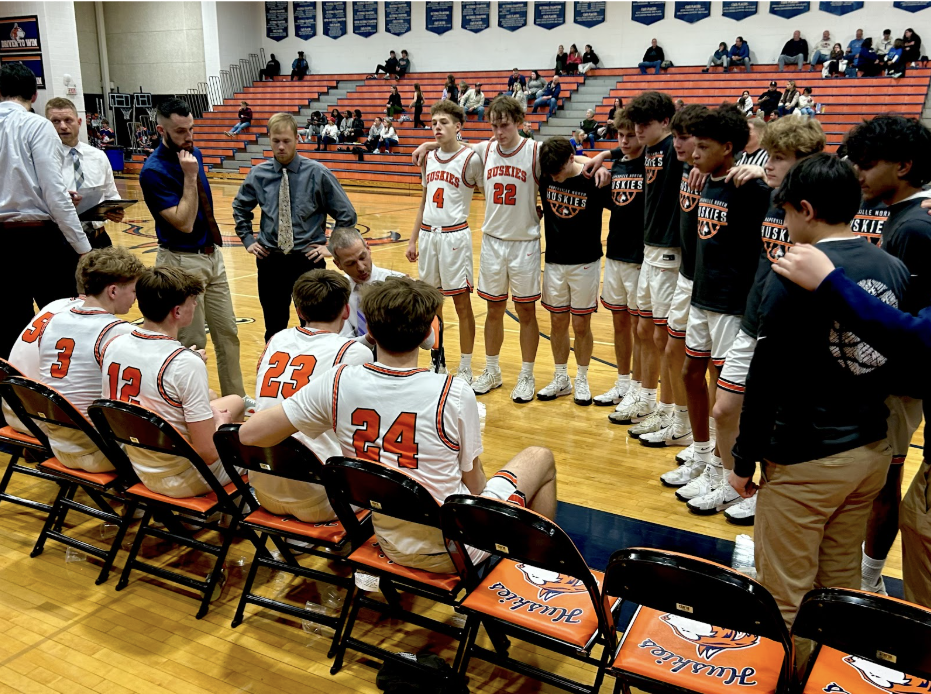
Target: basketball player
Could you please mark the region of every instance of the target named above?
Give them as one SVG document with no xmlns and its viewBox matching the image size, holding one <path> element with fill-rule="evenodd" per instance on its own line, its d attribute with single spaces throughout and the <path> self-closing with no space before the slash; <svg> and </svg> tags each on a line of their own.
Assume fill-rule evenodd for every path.
<svg viewBox="0 0 931 694">
<path fill-rule="evenodd" d="M 257 411 L 265 410 L 285 400 L 328 370 L 341 364 L 363 364 L 372 361 L 372 352 L 360 343 L 339 334 L 343 324 L 349 313 L 350 284 L 346 277 L 332 270 L 316 269 L 301 275 L 294 284 L 293 298 L 296 311 L 304 326 L 290 328 L 276 333 L 268 343 L 259 363 L 256 386 Z M 319 485 L 288 480 L 259 472 L 250 472 L 249 480 L 261 505 L 273 514 L 293 516 L 305 522 L 323 522 L 335 518 L 324 488 Z M 333 432 L 328 430 L 312 440 L 300 433 L 295 436 L 316 454 L 322 462 L 341 453 Z"/>
<path fill-rule="evenodd" d="M 906 264 L 911 276 L 903 310 L 915 314 L 931 305 L 931 218 L 920 205 L 928 195 L 922 188 L 931 180 L 931 132 L 918 121 L 900 116 L 879 116 L 854 128 L 846 139 L 848 159 L 856 165 L 863 194 L 868 203 L 884 203 L 889 206 L 889 216 L 882 233 L 882 248 Z M 922 402 L 913 398 L 893 397 L 886 402 L 890 410 L 887 435 L 893 448 L 893 461 L 886 484 L 873 504 L 862 559 L 863 589 L 885 594 L 881 571 L 898 531 L 898 509 L 901 501 L 902 469 L 912 438 L 922 420 Z"/>
<path fill-rule="evenodd" d="M 465 117 L 462 107 L 448 100 L 440 100 L 431 107 L 431 122 L 435 138 L 440 148 L 426 156 L 422 174 L 423 194 L 406 255 L 410 262 L 418 261 L 419 276 L 424 281 L 440 289 L 441 293 L 452 298 L 459 319 L 460 363 L 456 375 L 472 383 L 471 361 L 475 338 L 475 321 L 470 296 L 473 284 L 472 235 L 467 222 L 474 188 L 482 181 L 482 161 L 471 149 L 461 144 L 458 139 Z M 416 248 L 420 239 L 420 254 Z"/>
<path fill-rule="evenodd" d="M 863 541 L 872 501 L 882 489 L 891 460 L 891 449 L 885 439 L 888 389 L 887 357 L 862 340 L 856 350 L 849 349 L 859 338 L 825 311 L 812 311 L 809 293 L 773 273 L 764 287 L 760 308 L 759 338 L 750 367 L 730 483 L 745 498 L 754 492 L 752 477 L 757 461 L 764 461 L 755 528 L 756 566 L 760 582 L 773 594 L 787 626 L 791 627 L 802 598 L 814 585 L 858 589 L 860 585 L 859 547 Z M 774 200 L 785 209 L 785 222 L 791 242 L 816 244 L 849 278 L 893 306 L 903 301 L 909 272 L 902 262 L 853 234 L 849 226 L 860 205 L 860 189 L 852 167 L 832 155 L 821 153 L 805 158 L 788 172 Z M 806 384 L 806 397 L 798 398 L 785 388 L 785 371 L 778 366 L 791 354 L 794 382 Z"/>
<path fill-rule="evenodd" d="M 159 415 L 187 439 L 222 486 L 231 481 L 221 464 L 212 436 L 221 425 L 242 419 L 245 404 L 241 396 L 232 395 L 217 399 L 209 388 L 205 356 L 202 350 L 189 349 L 178 341 L 179 330 L 192 322 L 198 298 L 204 293 L 203 283 L 197 278 L 178 267 L 147 268 L 137 283 L 138 304 L 144 320 L 141 326 L 113 340 L 104 358 L 102 386 L 97 388 L 104 398 L 137 404 Z M 208 484 L 186 459 L 163 453 L 130 446 L 126 452 L 140 481 L 150 490 L 174 498 L 182 498 L 205 494 L 211 491 Z"/>
<path fill-rule="evenodd" d="M 567 138 L 553 137 L 540 147 L 540 195 L 543 208 L 547 250 L 543 281 L 543 305 L 551 316 L 551 343 L 555 364 L 554 380 L 536 394 L 539 400 L 552 400 L 574 392 L 568 374 L 568 359 L 570 350 L 569 327 L 571 320 L 575 343 L 575 355 L 577 366 L 574 400 L 577 405 L 591 405 L 592 398 L 587 376 L 593 345 L 591 316 L 597 309 L 602 249 L 601 237 L 603 210 L 607 202 L 608 189 L 600 190 L 592 175 L 582 175 L 583 164 L 575 161 L 575 150 Z"/>
<path fill-rule="evenodd" d="M 398 467 L 425 486 L 440 504 L 453 493 L 479 494 L 524 505 L 552 519 L 556 509 L 556 472 L 551 451 L 535 447 L 524 450 L 487 481 L 479 457 L 482 451 L 477 402 L 474 393 L 462 379 L 417 368 L 417 353 L 443 298 L 435 287 L 404 277 L 391 277 L 364 292 L 363 307 L 380 359 L 374 364 L 338 367 L 324 374 L 278 406 L 255 414 L 240 430 L 240 439 L 247 445 L 270 446 L 299 431 L 312 437 L 333 429 L 344 454 Z M 382 549 L 391 560 L 407 566 L 442 573 L 454 571 L 439 530 L 375 515 L 374 528 Z"/>
<path fill-rule="evenodd" d="M 86 293 L 84 302 L 52 316 L 39 336 L 38 355 L 38 375 L 41 382 L 59 392 L 83 415 L 100 393 L 99 385 L 104 354 L 110 341 L 132 329 L 131 325 L 117 317 L 128 312 L 135 302 L 135 285 L 145 267 L 126 249 L 111 247 L 92 251 L 79 259 L 77 281 Z M 83 433 L 75 429 L 48 425 L 46 429 L 52 450 L 63 466 L 93 472 L 113 471 L 113 464 Z"/>
</svg>

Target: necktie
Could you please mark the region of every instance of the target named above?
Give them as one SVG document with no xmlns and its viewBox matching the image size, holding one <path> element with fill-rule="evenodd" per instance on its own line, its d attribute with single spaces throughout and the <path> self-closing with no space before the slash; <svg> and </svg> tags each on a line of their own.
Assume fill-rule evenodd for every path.
<svg viewBox="0 0 931 694">
<path fill-rule="evenodd" d="M 205 216 L 208 227 L 210 231 L 212 240 L 215 246 L 222 246 L 223 244 L 221 232 L 214 216 L 212 203 L 207 195 L 203 182 L 198 174 L 197 182 L 199 205 Z"/>
<path fill-rule="evenodd" d="M 288 253 L 293 249 L 294 245 L 291 209 L 290 188 L 288 171 L 285 167 L 281 169 L 282 176 L 280 186 L 278 204 L 279 209 L 278 230 L 278 246 L 284 253 Z"/>
<path fill-rule="evenodd" d="M 70 151 L 74 170 L 75 190 L 79 190 L 84 187 L 85 181 L 80 159 L 80 156 L 76 148 L 72 148 Z"/>
</svg>

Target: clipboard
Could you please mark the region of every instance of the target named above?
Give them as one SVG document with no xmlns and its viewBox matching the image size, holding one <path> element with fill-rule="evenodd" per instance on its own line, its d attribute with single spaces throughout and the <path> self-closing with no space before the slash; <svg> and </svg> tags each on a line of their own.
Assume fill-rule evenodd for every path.
<svg viewBox="0 0 931 694">
<path fill-rule="evenodd" d="M 131 199 L 118 199 L 114 200 L 107 200 L 78 215 L 81 221 L 105 221 L 104 215 L 113 210 L 119 209 L 123 209 L 137 203 L 139 200 Z"/>
</svg>

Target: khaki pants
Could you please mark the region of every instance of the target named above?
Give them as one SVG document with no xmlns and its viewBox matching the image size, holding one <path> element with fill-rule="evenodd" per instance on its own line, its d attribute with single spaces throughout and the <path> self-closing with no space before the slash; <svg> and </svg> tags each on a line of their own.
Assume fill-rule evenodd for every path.
<svg viewBox="0 0 931 694">
<path fill-rule="evenodd" d="M 175 252 L 159 247 L 156 259 L 156 266 L 178 267 L 190 273 L 202 281 L 206 289 L 204 295 L 199 297 L 193 320 L 190 326 L 179 331 L 179 341 L 186 347 L 194 345 L 201 349 L 206 347 L 205 321 L 209 328 L 216 355 L 216 364 L 222 395 L 246 395 L 240 365 L 240 346 L 234 312 L 222 254 L 218 252 L 206 254 Z"/>
<path fill-rule="evenodd" d="M 825 458 L 794 465 L 765 463 L 755 522 L 755 554 L 758 579 L 774 596 L 787 626 L 791 627 L 802 599 L 807 592 L 816 587 L 860 588 L 861 548 L 873 500 L 883 487 L 891 460 L 891 448 L 884 440 Z"/>
<path fill-rule="evenodd" d="M 900 507 L 900 527 L 902 535 L 903 571 L 905 599 L 911 602 L 931 608 L 931 460 L 926 459 L 920 468 L 906 494 Z"/>
</svg>

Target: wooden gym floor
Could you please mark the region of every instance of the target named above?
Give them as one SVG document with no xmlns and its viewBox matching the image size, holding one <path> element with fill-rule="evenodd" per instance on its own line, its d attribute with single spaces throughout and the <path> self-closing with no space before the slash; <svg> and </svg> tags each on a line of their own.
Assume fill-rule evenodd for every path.
<svg viewBox="0 0 931 694">
<path fill-rule="evenodd" d="M 43 519 L 35 512 L 3 502 L 0 513 L 0 692 L 166 692 L 198 694 L 208 692 L 375 692 L 376 662 L 351 652 L 341 672 L 330 677 L 326 639 L 304 632 L 297 621 L 250 607 L 241 627 L 229 628 L 253 551 L 247 542 L 234 544 L 227 561 L 228 582 L 204 619 L 195 621 L 196 603 L 189 595 L 135 572 L 127 589 L 115 593 L 116 576 L 100 587 L 93 584 L 99 566 L 51 541 L 39 558 L 28 558 Z M 660 474 L 674 466 L 674 450 L 643 448 L 620 427 L 607 421 L 608 408 L 575 406 L 571 398 L 517 405 L 508 398 L 520 365 L 517 322 L 508 318 L 501 360 L 505 386 L 479 398 L 487 407 L 483 462 L 489 475 L 527 445 L 545 445 L 556 453 L 561 513 L 594 534 L 599 526 L 626 527 L 649 527 L 676 537 L 679 546 L 724 548 L 746 529 L 727 524 L 722 516 L 701 517 L 690 514 L 658 480 Z M 223 252 L 240 331 L 243 370 L 248 390 L 254 385 L 255 366 L 263 347 L 264 324 L 257 296 L 255 262 L 236 239 L 230 206 L 239 184 L 211 181 L 220 226 L 228 242 Z M 419 194 L 348 190 L 377 265 L 416 275 L 418 270 L 403 257 L 419 203 Z M 379 620 L 364 612 L 357 633 L 395 650 L 419 650 L 429 646 L 451 660 L 455 647 L 448 639 L 393 620 Z M 153 221 L 141 202 L 128 210 L 124 223 L 107 225 L 115 244 L 133 249 L 148 264 L 154 263 L 155 239 Z M 594 395 L 608 390 L 616 376 L 610 315 L 603 309 L 593 316 L 595 345 L 589 380 Z M 559 691 L 474 660 L 469 670 L 472 692 Z M 267 580 L 265 591 L 297 602 L 322 602 L 315 585 L 260 572 L 256 586 Z M 143 546 L 145 554 L 203 577 L 212 564 L 199 555 L 167 551 L 155 542 Z M 517 643 L 512 652 L 541 666 L 590 682 L 591 671 Z M 9 491 L 50 502 L 56 490 L 46 482 L 14 480 Z M 458 336 L 455 310 L 446 307 L 446 355 L 451 370 L 458 364 Z M 478 375 L 484 366 L 483 333 L 485 302 L 473 294 L 478 333 L 472 370 Z M 553 360 L 547 339 L 541 342 L 535 373 L 538 389 L 551 380 Z M 471 217 L 476 277 L 483 201 L 477 198 Z M 105 531 L 98 521 L 88 521 L 70 532 L 98 542 Z M 142 199 L 136 177 L 116 180 L 123 197 Z M 885 569 L 886 576 L 901 577 L 901 553 L 897 542 Z M 921 458 L 921 450 L 913 448 L 906 463 L 905 478 L 908 485 Z M 548 313 L 538 305 L 540 332 L 549 334 Z M 436 616 L 451 618 L 452 610 L 421 603 Z M 608 679 L 602 691 L 610 692 L 614 682 Z M 140 317 L 135 307 L 128 319 Z"/>
</svg>

